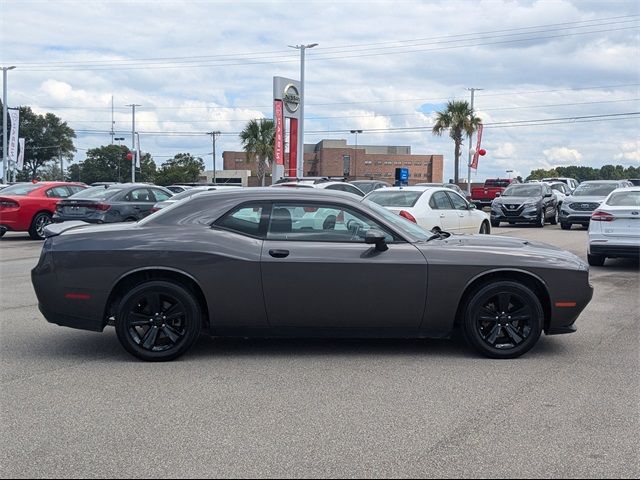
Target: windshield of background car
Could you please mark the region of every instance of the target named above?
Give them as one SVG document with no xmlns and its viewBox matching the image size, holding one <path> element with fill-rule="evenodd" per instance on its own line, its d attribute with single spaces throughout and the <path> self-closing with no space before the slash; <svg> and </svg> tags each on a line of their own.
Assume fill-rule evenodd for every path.
<svg viewBox="0 0 640 480">
<path fill-rule="evenodd" d="M 417 202 L 419 198 L 424 192 L 422 191 L 398 190 L 387 191 L 377 190 L 370 193 L 367 197 L 368 200 L 384 207 L 413 207 Z"/>
<path fill-rule="evenodd" d="M 508 180 L 486 180 L 485 184 L 483 185 L 486 187 L 505 187 L 509 186 L 511 182 Z"/>
<path fill-rule="evenodd" d="M 360 182 L 352 184 L 356 186 L 356 187 L 360 189 L 362 192 L 366 194 L 374 190 L 375 184 L 376 183 L 370 182 Z"/>
<path fill-rule="evenodd" d="M 37 189 L 43 186 L 40 184 L 17 184 L 5 188 L 1 190 L 1 195 L 13 195 L 17 196 L 26 195 Z"/>
<path fill-rule="evenodd" d="M 623 206 L 640 207 L 640 191 L 632 191 L 628 192 L 618 192 L 611 194 L 611 195 L 606 202 L 607 205 L 614 206 Z"/>
<path fill-rule="evenodd" d="M 123 189 L 114 187 L 106 188 L 103 186 L 98 186 L 92 187 L 77 193 L 69 197 L 71 199 L 80 199 L 103 200 L 109 198 L 122 191 Z"/>
<path fill-rule="evenodd" d="M 367 197 L 362 203 L 399 229 L 401 233 L 404 233 L 417 239 L 418 240 L 427 240 L 431 235 L 431 234 L 414 223 L 400 216 L 393 213 L 381 206 L 371 201 Z"/>
<path fill-rule="evenodd" d="M 542 187 L 538 185 L 531 185 L 521 184 L 519 185 L 514 185 L 506 189 L 505 190 L 502 195 L 504 197 L 537 197 L 542 196 Z"/>
<path fill-rule="evenodd" d="M 581 183 L 572 194 L 574 196 L 607 196 L 614 190 L 619 186 L 615 183 Z"/>
</svg>

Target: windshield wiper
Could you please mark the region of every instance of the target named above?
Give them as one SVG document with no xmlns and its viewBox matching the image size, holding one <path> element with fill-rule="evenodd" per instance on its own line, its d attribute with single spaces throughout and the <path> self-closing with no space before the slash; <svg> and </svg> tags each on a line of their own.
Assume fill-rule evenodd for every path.
<svg viewBox="0 0 640 480">
<path fill-rule="evenodd" d="M 450 237 L 451 235 L 450 233 L 442 231 L 437 231 L 432 235 L 426 239 L 426 242 L 437 239 L 445 239 Z"/>
</svg>

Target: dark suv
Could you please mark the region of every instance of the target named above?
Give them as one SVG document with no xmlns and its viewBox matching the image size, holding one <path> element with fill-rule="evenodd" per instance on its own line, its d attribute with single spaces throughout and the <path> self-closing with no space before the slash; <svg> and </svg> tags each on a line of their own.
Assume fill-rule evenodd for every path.
<svg viewBox="0 0 640 480">
<path fill-rule="evenodd" d="M 498 198 L 494 199 L 491 205 L 491 226 L 498 227 L 502 221 L 510 224 L 521 223 L 531 223 L 541 228 L 544 227 L 545 222 L 549 221 L 552 225 L 556 225 L 558 221 L 557 199 L 553 194 L 551 189 L 547 184 L 539 183 L 530 183 L 526 184 L 515 184 L 508 187 Z"/>
</svg>

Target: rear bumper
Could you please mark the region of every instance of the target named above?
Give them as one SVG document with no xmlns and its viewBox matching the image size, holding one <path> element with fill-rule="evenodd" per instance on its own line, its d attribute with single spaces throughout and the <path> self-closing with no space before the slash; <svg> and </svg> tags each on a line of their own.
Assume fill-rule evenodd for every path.
<svg viewBox="0 0 640 480">
<path fill-rule="evenodd" d="M 623 258 L 640 258 L 640 245 L 631 245 L 600 243 L 591 243 L 589 246 L 589 250 L 590 254 L 608 257 Z"/>
<path fill-rule="evenodd" d="M 105 214 L 101 212 L 88 215 L 78 216 L 72 216 L 55 213 L 52 218 L 53 223 L 59 223 L 67 221 L 81 221 L 89 223 L 103 223 L 108 221 Z"/>
<path fill-rule="evenodd" d="M 48 322 L 62 326 L 78 329 L 91 331 L 102 332 L 106 324 L 100 319 L 95 319 L 80 317 L 76 317 L 71 315 L 54 312 L 48 309 L 40 303 L 38 304 L 39 310 Z"/>
</svg>

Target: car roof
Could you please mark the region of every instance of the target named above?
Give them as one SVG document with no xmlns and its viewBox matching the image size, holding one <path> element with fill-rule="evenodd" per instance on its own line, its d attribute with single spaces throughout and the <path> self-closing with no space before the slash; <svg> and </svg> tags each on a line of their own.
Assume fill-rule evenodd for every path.
<svg viewBox="0 0 640 480">
<path fill-rule="evenodd" d="M 588 180 L 581 183 L 596 184 L 611 184 L 613 183 L 618 184 L 622 182 L 626 182 L 626 180 Z"/>
<path fill-rule="evenodd" d="M 441 190 L 450 191 L 452 190 L 445 187 L 439 186 L 425 186 L 416 185 L 412 186 L 401 186 L 403 187 L 395 186 L 387 187 L 375 190 L 375 191 L 369 193 L 379 192 L 402 191 L 420 191 L 422 192 L 430 190 Z"/>
</svg>

